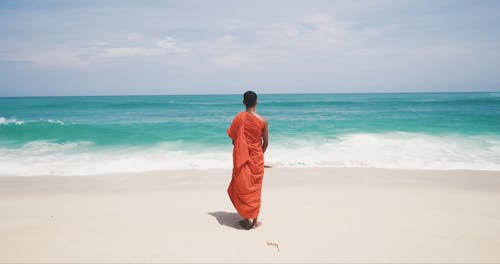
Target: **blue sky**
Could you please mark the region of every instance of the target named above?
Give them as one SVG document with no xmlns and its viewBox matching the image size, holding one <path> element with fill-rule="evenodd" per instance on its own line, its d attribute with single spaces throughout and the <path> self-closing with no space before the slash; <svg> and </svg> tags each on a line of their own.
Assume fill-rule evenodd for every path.
<svg viewBox="0 0 500 264">
<path fill-rule="evenodd" d="M 144 94 L 187 94 L 238 93 L 250 89 L 263 93 L 356 92 L 490 91 L 500 90 L 500 1 L 399 1 L 141 1 L 2 1 L 0 3 L 0 96 Z"/>
</svg>

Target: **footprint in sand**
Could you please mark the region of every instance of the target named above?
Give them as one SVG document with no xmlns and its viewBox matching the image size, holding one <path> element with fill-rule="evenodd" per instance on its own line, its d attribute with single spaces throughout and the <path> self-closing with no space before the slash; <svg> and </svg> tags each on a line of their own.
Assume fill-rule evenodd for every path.
<svg viewBox="0 0 500 264">
<path fill-rule="evenodd" d="M 279 246 L 279 244 L 274 242 L 266 241 L 266 243 L 268 246 L 275 247 L 278 253 L 280 251 Z"/>
</svg>

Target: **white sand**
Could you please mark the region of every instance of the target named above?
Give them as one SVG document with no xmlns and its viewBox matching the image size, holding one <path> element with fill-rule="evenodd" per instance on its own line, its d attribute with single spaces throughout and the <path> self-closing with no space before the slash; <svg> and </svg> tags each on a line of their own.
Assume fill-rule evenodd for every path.
<svg viewBox="0 0 500 264">
<path fill-rule="evenodd" d="M 238 219 L 226 193 L 231 171 L 179 171 L 147 173 L 139 175 L 112 175 L 72 177 L 0 177 L 0 262 L 267 262 L 500 262 L 500 172 L 472 171 L 413 171 L 370 169 L 273 169 L 266 169 L 261 216 L 263 227 L 249 231 L 236 228 Z"/>
</svg>

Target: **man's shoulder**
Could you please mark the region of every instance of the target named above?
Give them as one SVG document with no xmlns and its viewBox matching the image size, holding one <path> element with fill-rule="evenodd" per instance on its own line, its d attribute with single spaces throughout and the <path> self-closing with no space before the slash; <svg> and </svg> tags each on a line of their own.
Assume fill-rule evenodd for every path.
<svg viewBox="0 0 500 264">
<path fill-rule="evenodd" d="M 261 120 L 264 124 L 267 124 L 268 122 L 267 118 L 266 118 L 263 116 L 256 113 L 255 112 L 255 116 Z"/>
</svg>

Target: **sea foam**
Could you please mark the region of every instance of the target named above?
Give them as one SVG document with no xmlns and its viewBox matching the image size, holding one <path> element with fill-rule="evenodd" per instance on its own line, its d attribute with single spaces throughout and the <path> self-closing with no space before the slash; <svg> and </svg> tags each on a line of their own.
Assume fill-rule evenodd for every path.
<svg viewBox="0 0 500 264">
<path fill-rule="evenodd" d="M 0 117 L 0 125 L 7 124 L 15 124 L 20 125 L 24 123 L 23 121 L 19 121 L 14 118 L 10 118 L 10 119 L 4 117 Z"/>
<path fill-rule="evenodd" d="M 273 139 L 265 156 L 266 163 L 275 167 L 297 167 L 302 168 L 325 167 L 352 167 L 449 170 L 459 169 L 470 170 L 489 170 L 500 171 L 500 137 L 496 135 L 479 135 L 471 136 L 445 135 L 441 136 L 413 133 L 394 132 L 377 134 L 361 133 L 347 134 L 332 138 L 307 136 L 307 139 L 289 138 Z M 26 144 L 19 148 L 0 148 L 0 175 L 17 175 L 22 176 L 45 175 L 88 175 L 118 173 L 131 173 L 187 169 L 201 170 L 206 169 L 230 169 L 232 165 L 232 153 L 231 144 L 221 147 L 179 142 L 163 143 L 151 146 L 129 147 L 113 147 L 107 148 L 97 147 L 91 142 L 56 143 L 47 141 L 35 141 Z"/>
<path fill-rule="evenodd" d="M 371 134 L 363 133 L 342 135 L 336 138 L 315 140 L 291 140 L 284 144 L 278 144 L 269 150 L 267 161 L 277 166 L 290 167 L 361 167 L 407 169 L 426 169 L 447 170 L 460 169 L 483 170 L 500 170 L 500 137 L 495 135 L 468 136 L 448 135 L 439 136 L 415 133 L 391 132 L 392 133 Z"/>
<path fill-rule="evenodd" d="M 231 155 L 230 151 L 215 150 L 205 151 L 184 150 L 180 144 L 165 143 L 150 147 L 96 148 L 92 142 L 55 143 L 46 141 L 35 141 L 24 145 L 20 148 L 0 148 L 0 175 L 15 175 L 24 176 L 47 175 L 89 175 L 119 173 L 131 173 L 151 171 L 189 169 L 206 169 L 227 168 L 231 167 Z"/>
<path fill-rule="evenodd" d="M 64 123 L 63 121 L 50 119 L 44 120 L 41 119 L 37 120 L 24 121 L 18 120 L 15 118 L 10 118 L 0 117 L 0 125 L 14 124 L 18 125 L 34 123 L 43 123 L 47 122 L 53 124 L 64 125 Z"/>
</svg>

